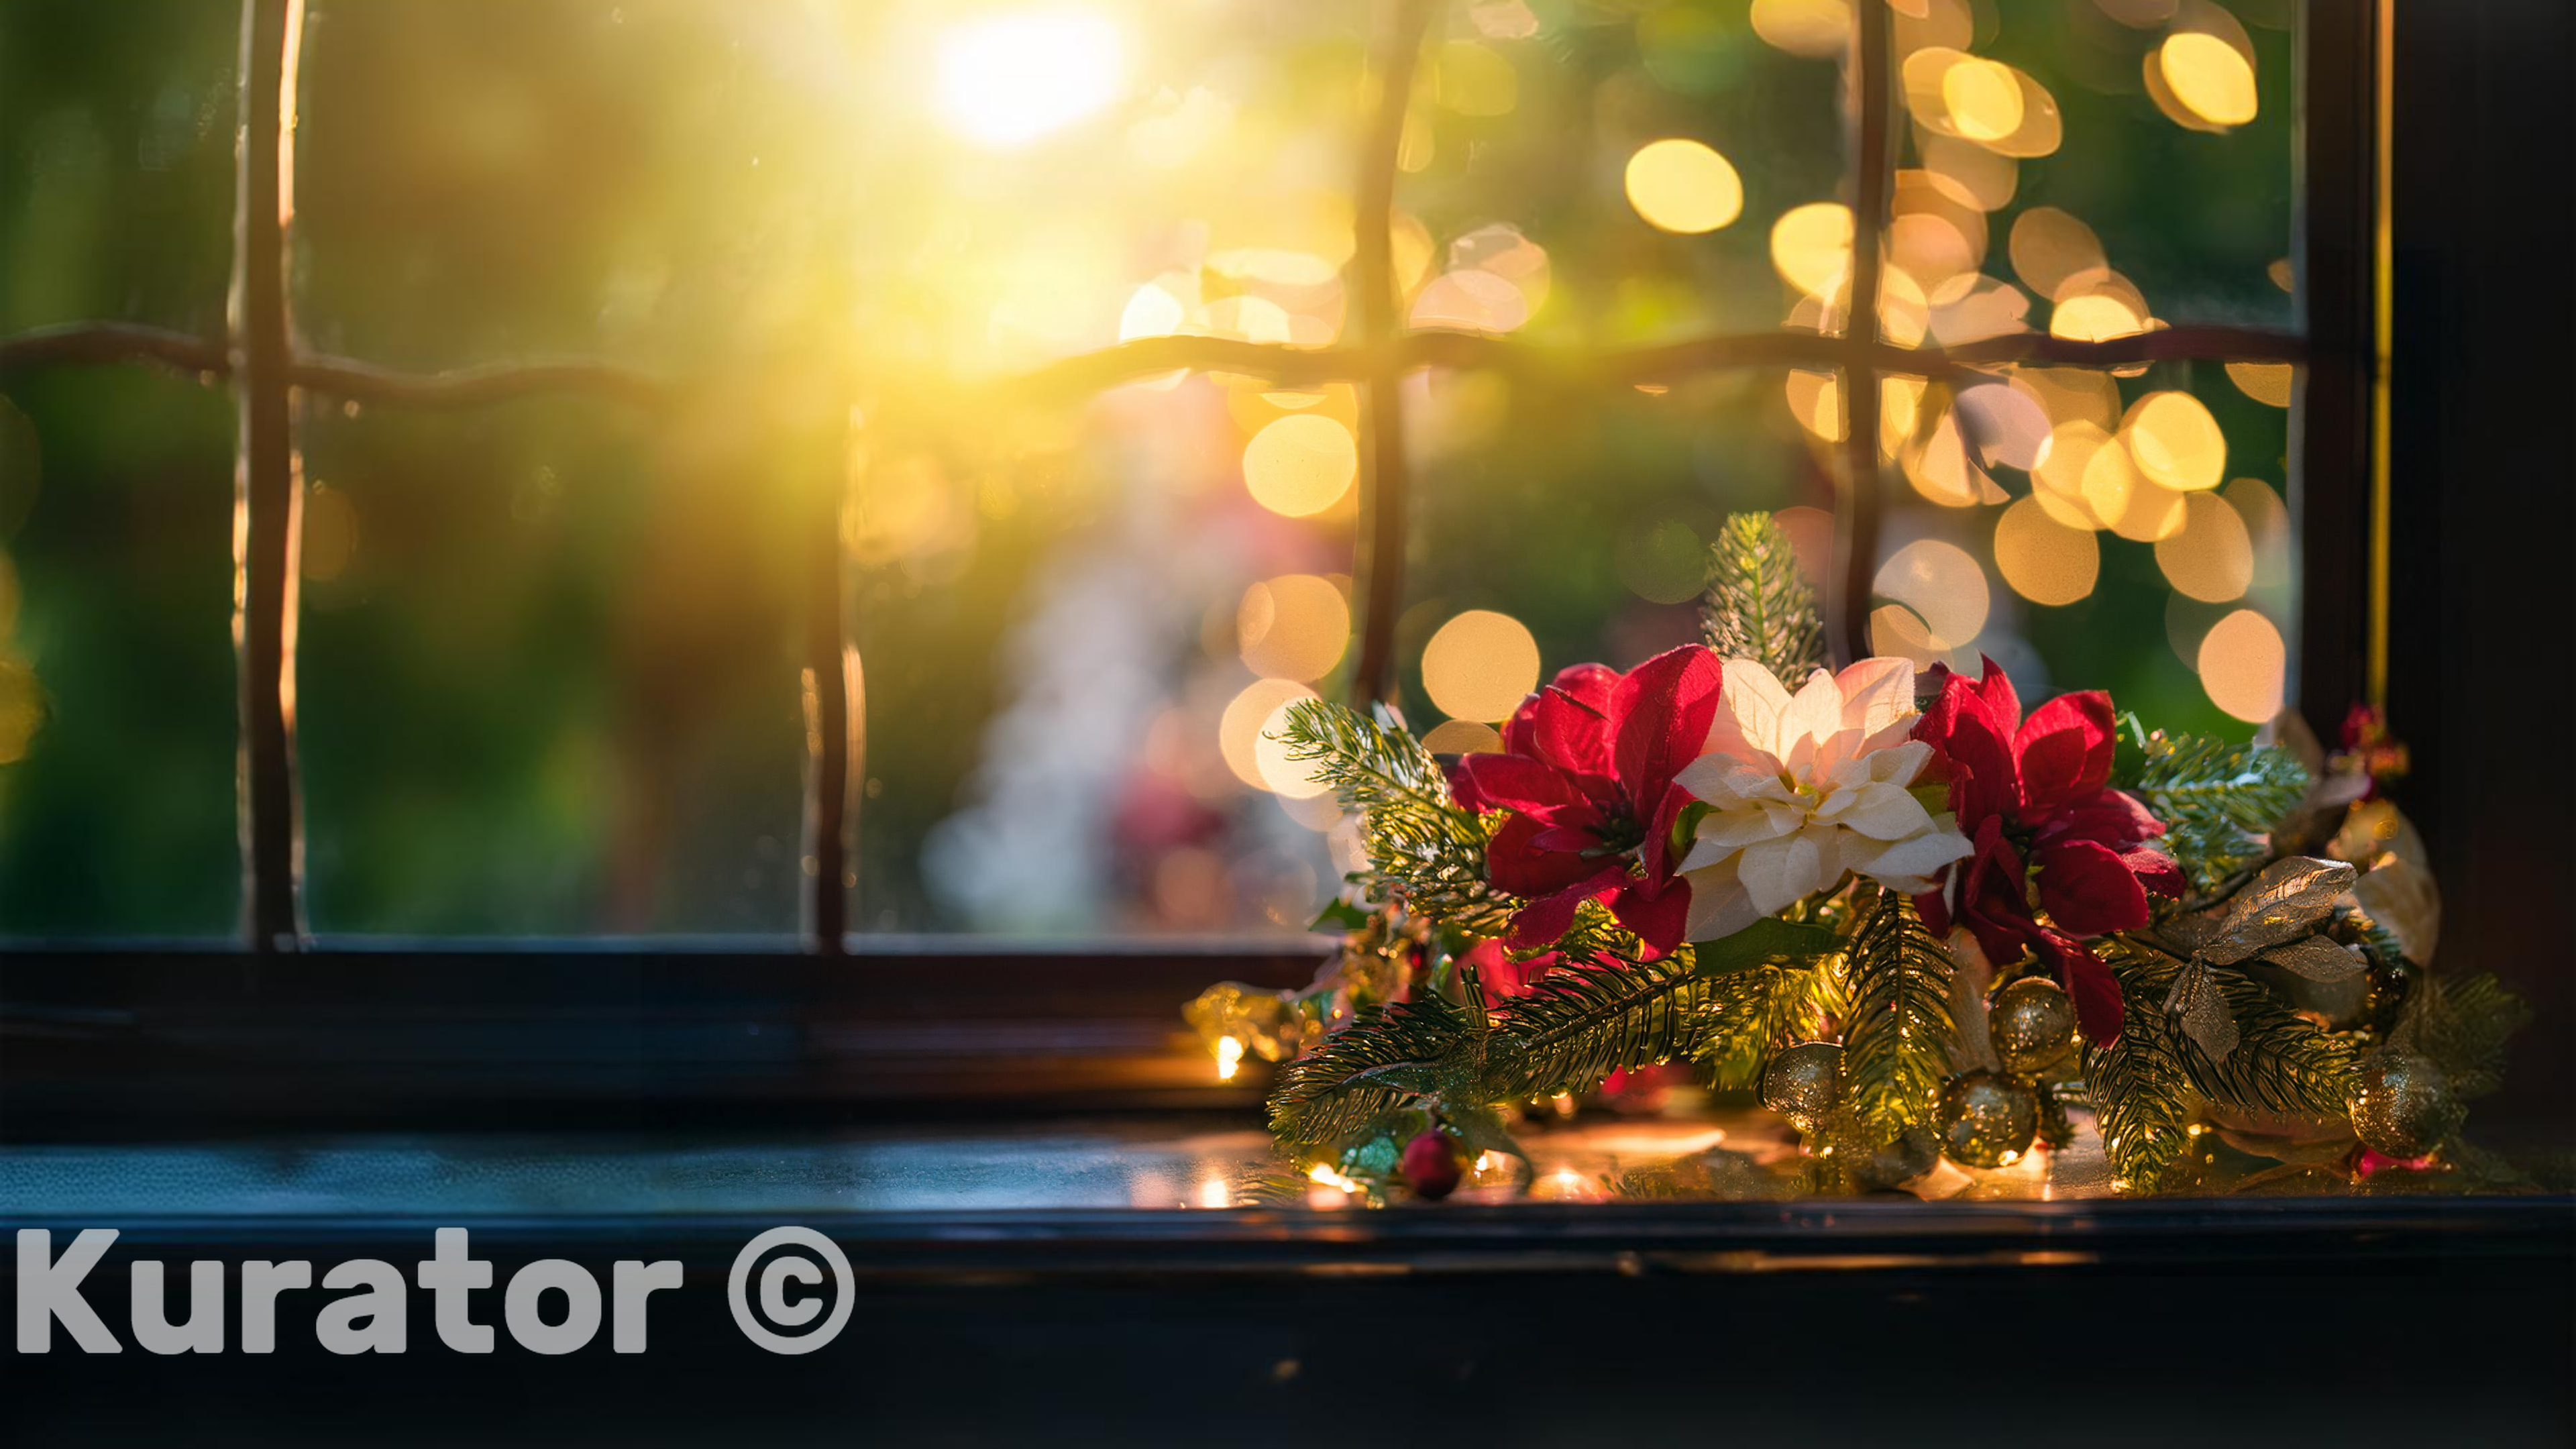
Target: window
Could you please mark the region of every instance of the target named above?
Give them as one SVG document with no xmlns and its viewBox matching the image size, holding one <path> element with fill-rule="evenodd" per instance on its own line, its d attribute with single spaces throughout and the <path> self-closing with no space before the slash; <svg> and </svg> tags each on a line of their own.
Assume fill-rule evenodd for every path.
<svg viewBox="0 0 2576 1449">
<path fill-rule="evenodd" d="M 1810 545 L 1845 647 L 2072 672 L 2183 723 L 2262 720 L 2286 698 L 2331 717 L 2367 686 L 2369 92 L 2361 8 L 2332 3 L 1668 4 L 1581 9 L 1496 0 L 1057 7 L 252 2 L 237 36 L 199 5 L 161 4 L 131 23 L 168 42 L 124 58 L 74 11 L 11 17 L 13 275 L 0 307 L 0 420 L 18 597 L 0 786 L 0 902 L 22 936 L 242 936 L 257 951 L 372 939 L 625 937 L 903 953 L 944 935 L 1293 953 L 1340 870 L 1334 812 L 1260 745 L 1274 709 L 1307 690 L 1393 700 L 1471 749 L 1545 667 L 1636 657 L 1688 634 L 1701 538 L 1729 508 L 1779 508 Z"/>
</svg>

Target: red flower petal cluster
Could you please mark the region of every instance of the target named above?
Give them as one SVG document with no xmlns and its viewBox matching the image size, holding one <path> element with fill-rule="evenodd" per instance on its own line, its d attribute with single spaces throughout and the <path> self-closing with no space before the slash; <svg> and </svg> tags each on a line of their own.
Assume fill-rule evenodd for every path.
<svg viewBox="0 0 2576 1449">
<path fill-rule="evenodd" d="M 2085 1034 L 2099 1044 L 2118 1039 L 2125 1016 L 2118 986 L 2108 966 L 2077 938 L 2141 928 L 2151 920 L 2147 892 L 2179 896 L 2185 879 L 2172 858 L 2145 843 L 2165 830 L 2137 798 L 2110 787 L 2115 724 L 2109 695 L 2094 691 L 2059 696 L 2023 720 L 2019 699 L 2005 673 L 1988 658 L 1979 682 L 1937 667 L 1930 675 L 1939 691 L 1914 733 L 1937 751 L 1923 779 L 1949 778 L 1951 808 L 1976 849 L 1942 890 L 1917 898 L 1927 925 L 1945 934 L 1956 917 L 1998 962 L 2018 959 L 2025 945 L 2052 966 L 2072 998 Z M 2033 909 L 2031 882 L 2047 922 Z"/>
<path fill-rule="evenodd" d="M 1675 815 L 1690 797 L 1673 784 L 1676 773 L 1701 752 L 1718 706 L 1722 669 L 1714 650 L 1690 645 L 1656 656 L 1623 675 L 1597 663 L 1570 667 L 1523 703 L 1503 732 L 1503 751 L 1467 755 L 1452 769 L 1452 791 L 1467 808 L 1512 812 L 1487 848 L 1488 874 L 1496 888 L 1527 899 L 1512 921 L 1506 944 L 1522 951 L 1556 941 L 1570 926 L 1582 900 L 1601 900 L 1645 945 L 1649 958 L 1671 952 L 1683 937 L 1691 888 L 1672 871 L 1667 846 Z"/>
</svg>

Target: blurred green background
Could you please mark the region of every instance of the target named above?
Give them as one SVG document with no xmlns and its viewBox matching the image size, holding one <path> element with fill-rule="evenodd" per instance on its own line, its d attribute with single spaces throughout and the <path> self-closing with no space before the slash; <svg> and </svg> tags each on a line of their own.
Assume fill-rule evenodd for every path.
<svg viewBox="0 0 2576 1449">
<path fill-rule="evenodd" d="M 986 5 L 599 0 L 312 0 L 303 27 L 291 296 L 308 347 L 414 369 L 579 353 L 696 381 L 668 410 L 576 396 L 446 412 L 303 399 L 306 528 L 298 703 L 311 924 L 326 934 L 788 934 L 799 890 L 798 497 L 820 468 L 846 472 L 849 624 L 867 690 L 851 918 L 857 930 L 1076 933 L 1298 929 L 1346 866 L 1343 822 L 1252 756 L 1276 689 L 1345 687 L 1349 649 L 1314 647 L 1352 570 L 1353 497 L 1287 513 L 1246 485 L 1246 450 L 1283 418 L 1354 419 L 1347 388 L 1293 392 L 1223 375 L 1160 380 L 1063 407 L 1012 407 L 976 380 L 1161 329 L 1316 343 L 1340 335 L 1371 7 L 1364 0 Z M 1818 323 L 1777 269 L 1771 226 L 1789 208 L 1847 198 L 1837 64 L 1796 39 L 1835 7 L 1735 0 L 1461 0 L 1443 13 L 1405 142 L 1399 246 L 1416 323 L 1451 326 L 1426 289 L 1467 272 L 1515 314 L 1489 326 L 1567 349 Z M 235 926 L 230 398 L 224 389 L 134 366 L 0 372 L 0 522 L 8 660 L 0 692 L 0 934 L 225 935 Z M 1415 723 L 1438 725 L 1420 656 L 1445 619 L 1484 608 L 1525 625 L 1546 671 L 1592 657 L 1623 666 L 1688 635 L 1699 544 L 1728 510 L 1786 509 L 1805 537 L 1828 533 L 1839 449 L 1800 422 L 1811 381 L 1748 369 L 1633 387 L 1538 388 L 1447 370 L 1409 379 L 1408 444 L 1419 463 L 1398 672 Z M 210 0 L 10 0 L 0 7 L 0 333 L 99 317 L 219 335 L 229 263 L 237 14 Z M 1904 52 L 1953 49 L 2013 65 L 2052 98 L 2064 140 L 1978 204 L 1973 274 L 2027 292 L 2006 239 L 2035 207 L 2082 217 L 2114 272 L 2164 321 L 2291 326 L 2291 4 L 2231 4 L 2261 109 L 2225 133 L 2185 126 L 2145 88 L 2161 44 L 2218 6 L 1988 2 L 1899 23 Z M 1955 498 L 1891 465 L 1886 553 L 1936 565 L 1891 583 L 1888 647 L 2012 666 L 2026 696 L 2097 685 L 2166 726 L 2243 731 L 2197 672 L 2203 639 L 2240 609 L 2296 639 L 2285 408 L 2256 400 L 2214 363 L 2171 363 L 2116 382 L 2120 407 L 2166 389 L 2198 398 L 2223 435 L 2226 519 L 2125 528 L 2055 516 L 2049 549 L 2090 537 L 2096 579 L 2071 603 L 2034 602 L 1996 555 L 1997 522 L 2042 484 L 1992 454 Z M 1039 137 L 997 149 L 969 135 L 978 32 L 1085 37 L 1115 40 L 1107 89 Z M 1700 236 L 1649 227 L 1621 191 L 1628 156 L 1671 135 L 1706 142 L 1741 179 L 1741 218 Z M 1898 163 L 1922 176 L 1958 148 L 1915 117 Z M 1914 627 L 1965 605 L 1985 600 L 1955 639 Z M 855 408 L 850 457 L 814 449 Z M 1936 395 L 1894 454 L 1935 435 Z"/>
</svg>

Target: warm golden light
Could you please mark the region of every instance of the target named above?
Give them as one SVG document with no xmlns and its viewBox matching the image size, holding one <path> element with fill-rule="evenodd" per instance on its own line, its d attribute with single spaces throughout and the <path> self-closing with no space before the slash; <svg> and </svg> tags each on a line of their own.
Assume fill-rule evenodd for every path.
<svg viewBox="0 0 2576 1449">
<path fill-rule="evenodd" d="M 2195 396 L 2179 391 L 2158 391 L 2138 400 L 2123 421 L 2121 432 L 2140 473 L 2150 481 L 2178 493 L 2213 489 L 2223 480 L 2226 460 L 2225 439 L 2213 416 Z"/>
<path fill-rule="evenodd" d="M 1292 702 L 1315 697 L 1313 690 L 1294 680 L 1263 678 L 1245 687 L 1227 704 L 1220 717 L 1218 727 L 1219 752 L 1229 770 L 1247 786 L 1266 791 L 1273 789 L 1262 767 L 1261 743 L 1275 716 Z"/>
<path fill-rule="evenodd" d="M 1262 506 L 1284 516 L 1301 517 L 1319 513 L 1339 502 L 1352 488 L 1358 469 L 1357 443 L 1349 428 L 1336 418 L 1314 413 L 1295 413 L 1270 422 L 1245 445 L 1242 469 L 1247 490 Z"/>
<path fill-rule="evenodd" d="M 2237 508 L 2211 492 L 2185 495 L 2182 526 L 2169 537 L 2155 541 L 2155 555 L 2161 571 L 2179 594 L 2204 602 L 2222 603 L 2241 598 L 2253 582 L 2254 560 L 2251 536 Z"/>
<path fill-rule="evenodd" d="M 2173 100 L 2195 116 L 2215 126 L 2230 127 L 2244 124 L 2256 118 L 2258 103 L 2254 73 L 2246 58 L 2219 36 L 2189 31 L 2170 35 L 2157 51 L 2156 66 Z"/>
<path fill-rule="evenodd" d="M 1773 226 L 1769 249 L 1778 274 L 1809 296 L 1821 297 L 1834 290 L 1851 269 L 1854 228 L 1850 209 L 1840 203 L 1822 202 L 1798 206 L 1784 213 Z"/>
<path fill-rule="evenodd" d="M 1449 719 L 1435 726 L 1423 736 L 1423 748 L 1435 754 L 1464 754 L 1501 751 L 1502 747 L 1501 735 L 1490 725 L 1473 720 Z"/>
<path fill-rule="evenodd" d="M 1230 1081 L 1237 1075 L 1244 1050 L 1244 1043 L 1238 1038 L 1231 1035 L 1221 1036 L 1214 1049 L 1218 1081 Z"/>
<path fill-rule="evenodd" d="M 1439 628 L 1425 647 L 1422 660 L 1423 686 L 1435 706 L 1453 718 L 1487 722 L 1506 719 L 1537 685 L 1541 658 L 1534 638 L 1524 625 L 1507 615 L 1489 610 L 1469 610 L 1456 615 Z"/>
<path fill-rule="evenodd" d="M 1340 586 L 1318 575 L 1282 575 L 1250 586 L 1244 594 L 1237 612 L 1237 641 L 1244 663 L 1260 675 L 1311 682 L 1324 676 L 1339 663 L 1348 645 L 1351 615 Z"/>
<path fill-rule="evenodd" d="M 1990 60 L 1967 58 L 1946 68 L 1940 79 L 1941 98 L 1952 125 L 1960 136 L 1977 142 L 1999 140 L 2014 134 L 2023 121 L 2022 91 L 2010 68 Z"/>
<path fill-rule="evenodd" d="M 1752 28 L 1761 40 L 1787 53 L 1814 59 L 1837 59 L 1848 50 L 1854 19 L 1848 0 L 1753 0 L 1749 17 Z"/>
<path fill-rule="evenodd" d="M 2271 364 L 2248 362 L 2230 362 L 2224 365 L 2227 375 L 2246 396 L 2269 406 L 2285 408 L 2291 406 L 2295 371 L 2290 363 Z"/>
<path fill-rule="evenodd" d="M 1647 143 L 1632 156 L 1625 170 L 1625 189 L 1632 206 L 1645 221 L 1661 230 L 1686 235 L 1707 233 L 1729 225 L 1741 213 L 1744 197 L 1738 171 L 1720 153 L 1698 141 L 1671 137 Z"/>
<path fill-rule="evenodd" d="M 2282 636 L 2269 619 L 2250 609 L 2239 609 L 2218 622 L 2200 642 L 2197 665 L 2205 691 L 2214 704 L 2234 718 L 2255 723 L 2267 722 L 2279 713 L 2284 697 L 2286 650 Z"/>
<path fill-rule="evenodd" d="M 1940 540 L 1922 538 L 1899 549 L 1882 564 L 1872 585 L 1877 593 L 1906 606 L 1923 625 L 1929 647 L 1936 650 L 1956 649 L 1972 642 L 1983 629 L 1991 608 L 1990 589 L 1981 567 L 1963 548 Z"/>
<path fill-rule="evenodd" d="M 2037 498 L 2022 498 L 2009 505 L 1997 520 L 1993 546 L 1997 570 L 2011 588 L 2031 602 L 2047 605 L 2069 605 L 2092 594 L 2100 568 L 2099 547 L 2092 530 L 2059 522 Z"/>
<path fill-rule="evenodd" d="M 1117 97 L 1122 81 L 1122 46 L 1116 27 L 1099 15 L 1076 9 L 1043 9 L 996 14 L 959 25 L 940 38 L 936 60 L 938 107 L 947 124 L 972 140 L 995 147 L 1018 147 L 1102 109 Z"/>
</svg>

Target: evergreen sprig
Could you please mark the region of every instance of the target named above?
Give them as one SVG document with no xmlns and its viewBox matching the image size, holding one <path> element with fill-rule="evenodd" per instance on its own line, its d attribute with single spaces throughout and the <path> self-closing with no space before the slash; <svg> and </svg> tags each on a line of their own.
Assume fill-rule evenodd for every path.
<svg viewBox="0 0 2576 1449">
<path fill-rule="evenodd" d="M 2214 736 L 2146 734 L 2132 715 L 2124 723 L 2125 740 L 2117 784 L 2137 795 L 2168 828 L 2162 842 L 2182 866 L 2196 893 L 2208 895 L 2269 857 L 2269 834 L 2303 799 L 2310 785 L 2310 774 L 2288 750 L 2273 745 L 2232 744 Z"/>
<path fill-rule="evenodd" d="M 1702 604 L 1703 635 L 1708 645 L 1724 657 L 1756 660 L 1792 688 L 1825 661 L 1823 626 L 1813 589 L 1799 567 L 1791 541 L 1774 516 L 1766 511 L 1730 514 L 1711 545 L 1707 582 Z"/>
<path fill-rule="evenodd" d="M 1475 1078 L 1477 1095 L 1490 1102 L 1591 1090 L 1613 1071 L 1665 1061 L 1684 1054 L 1699 1036 L 1700 1012 L 1710 994 L 1711 979 L 1699 977 L 1684 960 L 1560 966 L 1543 975 L 1526 994 L 1505 1000 L 1494 1014 L 1492 1033 L 1478 1045 L 1484 1056 Z"/>
<path fill-rule="evenodd" d="M 2126 1010 L 2123 1033 L 2110 1044 L 2087 1044 L 2084 1061 L 2087 1085 L 2095 1108 L 2099 1130 L 2116 1176 L 2125 1182 L 2150 1191 L 2160 1183 L 2188 1145 L 2192 1098 L 2190 1072 L 2179 1047 L 2183 1035 L 2162 1013 L 2172 976 L 2155 985 L 2143 964 L 2113 963 Z"/>
<path fill-rule="evenodd" d="M 1358 1136 L 1389 1114 L 1425 1096 L 1438 1093 L 1481 1031 L 1465 1012 L 1433 995 L 1382 1009 L 1364 1009 L 1312 1052 L 1284 1066 L 1267 1106 L 1271 1129 L 1281 1148 L 1293 1154 Z"/>
<path fill-rule="evenodd" d="M 1755 1089 L 1774 1047 L 1790 1029 L 1798 1007 L 1804 1002 L 1805 983 L 1816 974 L 1767 965 L 1710 980 L 1698 1034 L 1688 1054 L 1711 1072 L 1711 1084 L 1722 1091 Z"/>
<path fill-rule="evenodd" d="M 1371 718 L 1329 701 L 1305 700 L 1290 706 L 1281 734 L 1291 759 L 1316 765 L 1315 777 L 1331 789 L 1342 807 L 1360 813 L 1375 899 L 1401 898 L 1409 912 L 1432 922 L 1483 935 L 1500 935 L 1512 904 L 1487 881 L 1484 852 L 1488 836 L 1482 820 L 1453 801 L 1443 770 L 1392 710 L 1380 705 Z"/>
<path fill-rule="evenodd" d="M 2422 1053 L 2442 1068 L 2456 1095 L 2464 1100 L 2489 1094 L 2501 1086 L 2507 1046 L 2511 1035 L 2532 1019 L 2529 1004 L 2487 973 L 2447 981 L 2423 972 L 2412 981 L 2412 994 L 2391 1037 L 2393 1046 Z"/>
<path fill-rule="evenodd" d="M 2226 966 L 2206 968 L 2240 1036 L 2224 1057 L 2214 1057 L 2166 1014 L 2166 1002 L 2186 963 L 2160 951 L 2116 941 L 2107 945 L 2126 1000 L 2133 989 L 2146 997 L 2153 1026 L 2163 1035 L 2160 1049 L 2175 1059 L 2192 1089 L 2211 1099 L 2248 1110 L 2340 1117 L 2346 1110 L 2345 1078 L 2353 1062 L 2349 1045 L 2298 1014 L 2261 982 Z M 2126 1017 L 2126 1030 L 2136 1030 L 2142 1023 L 2134 1007 Z"/>
<path fill-rule="evenodd" d="M 1945 951 L 1923 924 L 1911 901 L 1900 893 L 1887 890 L 1864 912 L 1844 958 L 1851 1003 L 1845 1034 L 1843 1060 L 1845 1100 L 1862 1118 L 1882 1130 L 1929 1121 L 1940 1086 L 1950 1067 L 1957 1033 L 1947 1004 L 1953 967 Z"/>
</svg>

